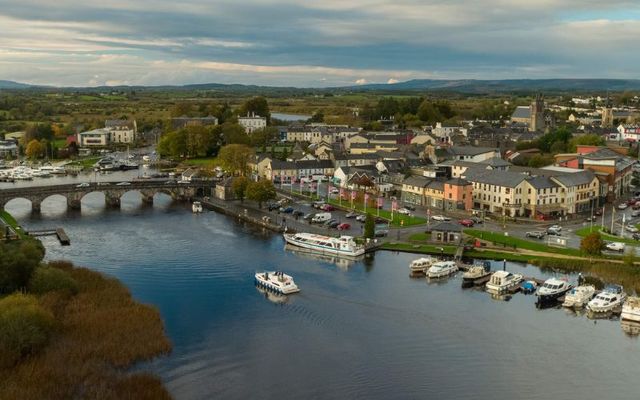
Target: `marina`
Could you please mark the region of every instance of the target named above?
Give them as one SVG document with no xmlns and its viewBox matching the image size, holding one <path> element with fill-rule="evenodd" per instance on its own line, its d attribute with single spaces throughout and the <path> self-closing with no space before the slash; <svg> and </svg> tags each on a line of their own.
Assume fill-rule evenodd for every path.
<svg viewBox="0 0 640 400">
<path fill-rule="evenodd" d="M 143 207 L 135 195 L 124 195 L 120 212 L 103 208 L 101 201 L 88 198 L 80 213 L 59 213 L 53 197 L 40 214 L 31 214 L 19 201 L 9 204 L 10 212 L 30 231 L 61 225 L 70 236 L 79 238 L 73 246 L 63 247 L 50 236 L 43 237 L 49 259 L 68 259 L 122 279 L 138 299 L 159 306 L 175 348 L 171 355 L 152 362 L 150 368 L 161 376 L 177 399 L 204 399 L 213 396 L 235 399 L 261 396 L 259 390 L 241 384 L 249 362 L 262 372 L 253 376 L 258 386 L 272 381 L 271 369 L 293 380 L 286 390 L 275 388 L 275 395 L 312 398 L 318 389 L 329 397 L 416 398 L 397 394 L 405 393 L 449 399 L 495 398 L 501 400 L 516 398 L 521 391 L 528 391 L 534 370 L 537 385 L 545 385 L 545 396 L 572 399 L 606 396 L 613 390 L 626 399 L 635 395 L 626 385 L 637 362 L 637 323 L 612 317 L 593 323 L 581 312 L 557 307 L 536 311 L 534 297 L 509 293 L 509 302 L 498 301 L 479 286 L 461 291 L 462 274 L 431 283 L 426 279 L 408 279 L 406 269 L 418 255 L 380 251 L 352 259 L 320 254 L 297 246 L 285 245 L 282 235 L 215 212 L 192 216 L 191 203 L 170 203 L 168 197 L 159 197 L 152 207 Z M 256 268 L 286 271 L 303 289 L 299 295 L 285 296 L 255 285 Z M 529 265 L 499 261 L 488 262 L 491 271 L 504 270 L 541 283 L 554 276 Z M 550 355 L 543 360 L 531 356 L 527 343 L 533 342 L 577 354 L 576 365 L 569 371 L 561 366 L 565 352 Z M 275 358 L 272 348 L 282 348 L 305 357 Z M 364 350 L 348 360 L 340 356 L 361 345 Z M 593 382 L 582 377 L 596 372 L 604 381 Z M 607 346 L 580 351 L 606 339 Z M 457 265 L 468 272 L 479 263 Z M 566 379 L 579 383 L 567 391 Z M 171 231 L 159 230 L 159 226 L 173 226 Z M 501 371 L 510 371 L 508 383 Z M 426 376 L 421 371 L 426 367 L 432 372 Z M 353 371 L 364 371 L 354 378 Z"/>
</svg>

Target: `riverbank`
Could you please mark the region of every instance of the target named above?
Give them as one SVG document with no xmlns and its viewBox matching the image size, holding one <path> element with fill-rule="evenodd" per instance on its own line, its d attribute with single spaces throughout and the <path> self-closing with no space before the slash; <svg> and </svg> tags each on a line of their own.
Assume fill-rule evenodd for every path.
<svg viewBox="0 0 640 400">
<path fill-rule="evenodd" d="M 127 370 L 136 363 L 167 353 L 172 349 L 157 308 L 136 302 L 127 288 L 117 280 L 85 268 L 74 267 L 68 262 L 51 262 L 35 269 L 27 286 L 29 294 L 15 293 L 0 299 L 0 398 L 24 400 L 86 398 L 115 399 L 171 399 L 159 377 L 142 372 L 131 373 Z"/>
</svg>

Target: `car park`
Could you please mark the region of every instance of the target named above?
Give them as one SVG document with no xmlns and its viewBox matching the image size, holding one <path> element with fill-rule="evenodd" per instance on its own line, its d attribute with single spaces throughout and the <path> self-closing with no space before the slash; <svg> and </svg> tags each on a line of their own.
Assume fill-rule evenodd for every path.
<svg viewBox="0 0 640 400">
<path fill-rule="evenodd" d="M 302 211 L 298 210 L 294 210 L 292 214 L 296 217 L 300 217 L 305 215 L 306 214 Z"/>
<path fill-rule="evenodd" d="M 349 230 L 351 226 L 347 223 L 342 223 L 337 226 L 337 229 L 342 231 L 343 230 Z"/>
<path fill-rule="evenodd" d="M 308 221 L 312 220 L 312 218 L 313 218 L 315 214 L 311 213 L 309 213 L 303 216 L 303 220 L 307 220 Z"/>
<path fill-rule="evenodd" d="M 293 207 L 287 207 L 283 209 L 280 210 L 284 213 L 287 214 L 293 213 L 294 210 Z"/>
<path fill-rule="evenodd" d="M 330 226 L 334 223 L 338 222 L 337 221 L 336 219 L 331 219 L 329 220 L 324 222 L 324 225 L 329 227 Z"/>
<path fill-rule="evenodd" d="M 483 222 L 482 218 L 476 217 L 472 217 L 470 218 L 474 223 L 475 224 L 482 224 Z"/>
<path fill-rule="evenodd" d="M 314 215 L 311 220 L 314 223 L 323 223 L 328 221 L 331 220 L 332 216 L 331 213 L 319 213 L 315 215 Z"/>
<path fill-rule="evenodd" d="M 275 203 L 269 203 L 267 206 L 268 210 L 270 211 L 277 210 L 279 209 L 279 205 Z"/>
<path fill-rule="evenodd" d="M 323 201 L 315 201 L 317 202 L 313 202 L 312 207 L 313 205 L 313 208 L 319 209 L 325 205 L 325 202 Z"/>
<path fill-rule="evenodd" d="M 547 234 L 543 231 L 527 231 L 525 235 L 526 237 L 530 237 L 540 239 L 545 238 L 543 237 Z"/>
<path fill-rule="evenodd" d="M 625 248 L 625 244 L 621 242 L 609 242 L 611 243 L 607 243 L 605 246 L 606 249 L 612 251 L 623 252 Z"/>
<path fill-rule="evenodd" d="M 471 227 L 475 224 L 474 223 L 471 219 L 463 219 L 459 221 L 458 221 L 460 225 L 467 227 Z"/>
<path fill-rule="evenodd" d="M 640 217 L 640 209 L 636 209 L 635 210 L 634 209 L 630 215 L 634 218 L 639 217 Z"/>
<path fill-rule="evenodd" d="M 452 220 L 448 217 L 441 215 L 433 215 L 435 216 L 431 216 L 431 219 L 435 221 L 448 221 Z"/>
</svg>

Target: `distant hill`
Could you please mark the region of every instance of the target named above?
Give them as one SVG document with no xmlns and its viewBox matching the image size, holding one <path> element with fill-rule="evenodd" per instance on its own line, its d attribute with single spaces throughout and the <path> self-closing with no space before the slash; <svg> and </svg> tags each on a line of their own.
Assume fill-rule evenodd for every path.
<svg viewBox="0 0 640 400">
<path fill-rule="evenodd" d="M 378 91 L 418 91 L 425 90 L 473 93 L 536 91 L 608 91 L 640 90 L 640 80 L 624 79 L 524 79 L 502 80 L 445 80 L 418 79 L 392 84 L 372 84 L 349 87 L 353 90 Z"/>
<path fill-rule="evenodd" d="M 17 82 L 4 80 L 0 80 L 0 89 L 24 89 L 32 87 L 31 85 L 21 83 Z"/>
</svg>

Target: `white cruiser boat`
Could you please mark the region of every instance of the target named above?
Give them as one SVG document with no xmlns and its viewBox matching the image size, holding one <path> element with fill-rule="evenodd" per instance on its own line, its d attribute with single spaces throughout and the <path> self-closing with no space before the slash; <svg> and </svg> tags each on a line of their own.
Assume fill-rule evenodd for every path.
<svg viewBox="0 0 640 400">
<path fill-rule="evenodd" d="M 640 297 L 630 296 L 624 303 L 622 308 L 621 319 L 624 320 L 638 322 L 640 323 Z"/>
<path fill-rule="evenodd" d="M 465 272 L 463 274 L 462 279 L 462 287 L 470 287 L 476 285 L 480 285 L 486 283 L 490 278 L 492 274 L 490 262 L 486 262 L 479 263 L 471 267 Z"/>
<path fill-rule="evenodd" d="M 199 213 L 203 212 L 203 208 L 201 202 L 197 201 L 194 201 L 192 204 L 192 212 L 195 213 Z"/>
<path fill-rule="evenodd" d="M 550 278 L 545 281 L 542 286 L 539 287 L 536 292 L 537 299 L 536 306 L 540 307 L 545 305 L 549 305 L 555 303 L 559 298 L 572 289 L 572 285 L 571 285 L 565 280 L 554 278 Z"/>
<path fill-rule="evenodd" d="M 432 266 L 437 260 L 430 256 L 426 256 L 428 257 L 423 257 L 415 260 L 411 262 L 410 267 L 410 274 L 424 274 L 428 268 Z"/>
<path fill-rule="evenodd" d="M 509 292 L 514 291 L 518 288 L 523 279 L 523 275 L 519 274 L 515 274 L 505 271 L 496 271 L 491 277 L 489 281 L 486 285 L 487 291 L 491 293 L 500 294 Z"/>
<path fill-rule="evenodd" d="M 441 261 L 433 264 L 426 272 L 427 278 L 439 278 L 448 276 L 458 271 L 458 265 L 453 261 Z"/>
<path fill-rule="evenodd" d="M 256 284 L 262 287 L 285 295 L 299 292 L 300 290 L 295 283 L 292 277 L 280 271 L 267 271 L 255 274 L 255 280 Z"/>
<path fill-rule="evenodd" d="M 620 307 L 626 298 L 626 294 L 623 290 L 623 287 L 619 285 L 611 285 L 607 287 L 587 304 L 587 310 L 594 313 L 602 313 L 614 311 L 616 308 Z"/>
<path fill-rule="evenodd" d="M 565 299 L 563 303 L 563 307 L 579 309 L 584 307 L 596 294 L 596 288 L 592 285 L 581 285 L 583 286 L 578 286 L 572 289 L 565 295 Z"/>
<path fill-rule="evenodd" d="M 365 247 L 357 244 L 352 236 L 341 236 L 338 238 L 309 233 L 303 233 L 289 234 L 285 233 L 284 238 L 287 243 L 300 247 L 308 249 L 324 254 L 353 257 L 362 256 L 365 252 Z"/>
</svg>

